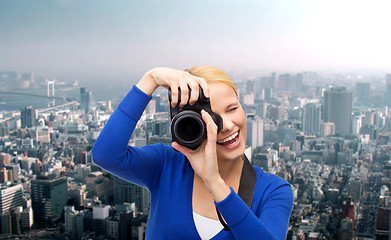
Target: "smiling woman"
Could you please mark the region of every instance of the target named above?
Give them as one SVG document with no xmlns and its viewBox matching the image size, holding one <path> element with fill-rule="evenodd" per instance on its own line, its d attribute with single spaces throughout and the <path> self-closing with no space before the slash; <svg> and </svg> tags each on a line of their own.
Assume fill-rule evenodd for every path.
<svg viewBox="0 0 391 240">
<path fill-rule="evenodd" d="M 293 196 L 290 184 L 277 176 L 264 173 L 261 168 L 251 166 L 244 154 L 245 146 L 246 118 L 238 98 L 235 86 L 227 74 L 215 67 L 207 66 L 200 66 L 184 71 L 167 68 L 156 68 L 146 73 L 122 101 L 108 121 L 97 140 L 92 150 L 93 161 L 106 170 L 128 181 L 147 188 L 151 194 L 151 204 L 146 239 L 285 239 L 293 203 Z M 135 127 L 153 93 L 160 86 L 169 88 L 171 93 L 171 105 L 183 107 L 188 104 L 193 105 L 198 101 L 201 87 L 205 97 L 209 98 L 212 111 L 220 116 L 224 122 L 220 133 L 210 114 L 204 110 L 200 112 L 206 127 L 207 137 L 197 149 L 193 150 L 174 142 L 169 147 L 162 144 L 144 146 L 138 149 L 127 145 Z M 243 194 L 243 189 L 248 189 L 249 197 Z M 248 181 L 249 175 L 254 176 L 252 181 Z"/>
</svg>

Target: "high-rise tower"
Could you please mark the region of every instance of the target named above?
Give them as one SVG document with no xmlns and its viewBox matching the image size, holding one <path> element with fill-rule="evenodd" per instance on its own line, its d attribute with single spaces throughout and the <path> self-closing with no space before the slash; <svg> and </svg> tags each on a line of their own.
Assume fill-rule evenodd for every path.
<svg viewBox="0 0 391 240">
<path fill-rule="evenodd" d="M 55 221 L 61 217 L 64 207 L 67 201 L 67 179 L 63 177 L 55 178 L 45 177 L 41 176 L 37 179 L 31 181 L 31 194 L 32 206 L 34 213 L 34 217 L 35 221 Z"/>
<path fill-rule="evenodd" d="M 371 90 L 370 83 L 356 83 L 356 91 L 357 101 L 363 103 L 368 103 L 371 99 Z"/>
<path fill-rule="evenodd" d="M 36 125 L 36 116 L 35 109 L 31 106 L 29 106 L 24 108 L 21 111 L 21 127 L 24 128 L 28 127 L 26 128 L 32 127 Z"/>
<path fill-rule="evenodd" d="M 12 185 L 8 185 L 10 186 L 5 185 L 1 185 L 0 196 L 0 214 L 4 214 L 8 212 L 10 210 L 20 206 L 23 206 L 23 188 L 21 184 L 16 184 Z"/>
<path fill-rule="evenodd" d="M 386 82 L 386 88 L 385 97 L 386 105 L 390 107 L 391 107 L 391 74 L 386 74 L 385 78 Z"/>
<path fill-rule="evenodd" d="M 254 150 L 256 147 L 260 147 L 263 146 L 263 119 L 252 116 L 249 116 L 247 119 L 246 141 L 246 145 L 253 148 Z"/>
<path fill-rule="evenodd" d="M 84 88 L 80 88 L 80 109 L 84 111 L 86 113 L 91 109 L 95 107 L 96 107 L 95 101 L 93 97 L 92 92 L 83 87 Z"/>
<path fill-rule="evenodd" d="M 142 187 L 132 183 L 126 181 L 120 178 L 116 177 L 114 177 L 114 203 L 119 204 L 127 203 L 131 203 L 133 202 L 135 203 L 138 210 L 139 211 L 148 211 L 148 210 L 150 203 L 150 198 L 148 190 Z"/>
<path fill-rule="evenodd" d="M 309 134 L 314 135 L 319 134 L 321 121 L 321 107 L 314 103 L 309 103 L 304 106 L 303 117 L 303 131 L 307 134 Z"/>
<path fill-rule="evenodd" d="M 352 108 L 352 92 L 348 91 L 345 87 L 335 87 L 324 92 L 323 120 L 325 122 L 333 122 L 335 125 L 335 133 L 344 136 L 351 134 L 351 126 L 352 118 L 351 120 Z"/>
</svg>

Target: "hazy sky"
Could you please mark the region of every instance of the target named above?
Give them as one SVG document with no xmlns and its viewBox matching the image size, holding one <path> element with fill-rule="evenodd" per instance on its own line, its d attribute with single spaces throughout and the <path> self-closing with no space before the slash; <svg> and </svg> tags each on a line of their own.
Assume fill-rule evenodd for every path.
<svg viewBox="0 0 391 240">
<path fill-rule="evenodd" d="M 140 0 L 134 1 L 104 0 L 0 0 L 0 70 L 11 70 L 21 72 L 42 72 L 52 75 L 66 76 L 75 79 L 82 76 L 123 76 L 136 72 L 143 72 L 155 66 L 168 66 L 182 69 L 199 64 L 215 65 L 227 70 L 242 70 L 258 69 L 264 71 L 368 71 L 391 72 L 391 38 L 390 23 L 391 1 L 329 0 L 204 0 Z"/>
</svg>

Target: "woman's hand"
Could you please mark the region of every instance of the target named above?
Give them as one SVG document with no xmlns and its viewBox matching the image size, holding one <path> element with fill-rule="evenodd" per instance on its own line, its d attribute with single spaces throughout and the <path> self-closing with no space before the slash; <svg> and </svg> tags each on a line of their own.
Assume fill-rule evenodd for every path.
<svg viewBox="0 0 391 240">
<path fill-rule="evenodd" d="M 209 97 L 209 91 L 208 86 L 205 79 L 191 75 L 189 72 L 179 70 L 163 67 L 158 67 L 160 68 L 155 68 L 146 73 L 136 86 L 146 93 L 152 95 L 155 90 L 160 86 L 171 89 L 172 99 L 171 104 L 174 108 L 179 102 L 181 107 L 187 104 L 188 100 L 192 106 L 198 99 L 199 95 L 199 86 L 201 86 L 206 97 Z M 181 99 L 178 98 L 180 88 L 181 94 Z M 191 93 L 188 92 L 190 87 Z M 190 93 L 190 99 L 188 98 Z"/>
<path fill-rule="evenodd" d="M 206 111 L 202 110 L 201 114 L 203 119 L 206 124 L 207 128 L 207 138 L 201 145 L 198 149 L 192 150 L 181 145 L 176 142 L 172 142 L 172 147 L 186 156 L 190 163 L 195 173 L 204 181 L 205 185 L 209 190 L 216 202 L 222 201 L 224 199 L 229 195 L 230 191 L 229 187 L 225 183 L 221 177 L 219 172 L 218 165 L 216 148 L 217 136 L 217 127 L 212 118 Z"/>
</svg>

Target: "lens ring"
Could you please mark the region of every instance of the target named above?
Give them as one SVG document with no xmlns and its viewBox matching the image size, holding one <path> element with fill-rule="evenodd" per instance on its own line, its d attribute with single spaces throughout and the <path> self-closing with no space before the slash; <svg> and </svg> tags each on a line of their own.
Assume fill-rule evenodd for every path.
<svg viewBox="0 0 391 240">
<path fill-rule="evenodd" d="M 196 112 L 192 111 L 183 111 L 174 117 L 172 121 L 173 125 L 172 126 L 172 132 L 174 132 L 178 143 L 184 146 L 189 147 L 193 147 L 197 146 L 206 138 L 205 125 L 200 114 Z"/>
</svg>

